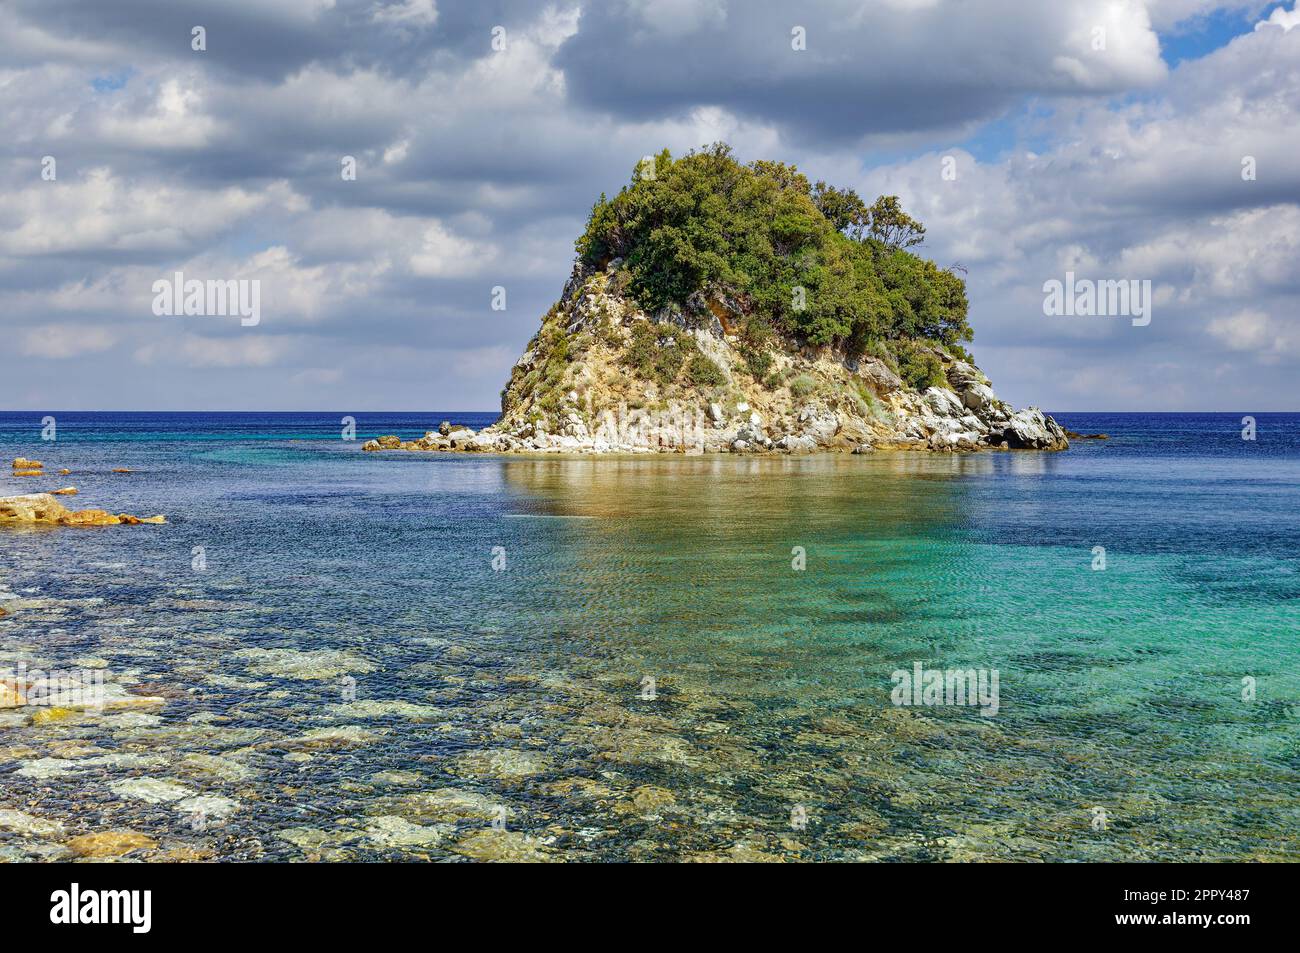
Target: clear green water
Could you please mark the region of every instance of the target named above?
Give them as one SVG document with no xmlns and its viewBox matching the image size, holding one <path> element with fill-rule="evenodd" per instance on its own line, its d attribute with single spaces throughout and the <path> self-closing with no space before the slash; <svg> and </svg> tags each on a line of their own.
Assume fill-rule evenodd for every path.
<svg viewBox="0 0 1300 953">
<path fill-rule="evenodd" d="M 81 504 L 170 515 L 170 526 L 0 534 L 0 607 L 0 666 L 98 660 L 130 691 L 166 696 L 164 707 L 35 723 L 29 707 L 0 715 L 0 806 L 63 825 L 57 835 L 0 831 L 0 850 L 11 859 L 57 859 L 76 833 L 131 829 L 157 843 L 137 856 L 341 860 L 524 856 L 578 860 L 641 859 L 1126 860 L 1297 859 L 1300 578 L 1296 560 L 1300 417 L 1275 414 L 1254 447 L 1241 442 L 1230 415 L 1069 417 L 1066 425 L 1115 437 L 1058 455 L 571 459 L 372 455 L 333 439 L 323 418 L 226 422 L 90 420 L 43 452 L 16 422 L 3 448 L 75 469 Z M 890 673 L 919 661 L 927 667 L 997 669 L 1001 709 L 990 718 L 969 707 L 894 707 Z M 122 781 L 161 780 L 226 804 L 197 828 L 183 798 L 149 803 Z M 360 424 L 359 436 L 430 426 L 435 416 Z M 190 568 L 196 545 L 206 548 L 207 570 Z M 1107 547 L 1107 569 L 1091 568 L 1096 545 Z M 792 569 L 792 548 L 806 550 L 806 570 Z M 493 547 L 504 547 L 505 570 L 493 571 Z M 1255 679 L 1256 697 L 1243 700 L 1243 677 Z"/>
</svg>

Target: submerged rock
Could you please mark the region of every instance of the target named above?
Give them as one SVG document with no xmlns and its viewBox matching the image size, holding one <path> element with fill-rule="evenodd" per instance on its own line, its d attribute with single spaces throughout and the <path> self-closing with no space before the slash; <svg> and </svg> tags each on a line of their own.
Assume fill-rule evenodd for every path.
<svg viewBox="0 0 1300 953">
<path fill-rule="evenodd" d="M 553 766 L 544 756 L 510 749 L 471 752 L 457 759 L 457 772 L 463 776 L 472 777 L 485 777 L 500 780 L 516 780 L 553 770 Z"/>
<path fill-rule="evenodd" d="M 467 791 L 451 788 L 443 788 L 414 793 L 383 802 L 386 808 L 404 816 L 448 822 L 469 819 L 489 821 L 499 816 L 503 804 L 497 800 L 472 791 Z M 516 813 L 509 810 L 511 817 Z"/>
<path fill-rule="evenodd" d="M 345 748 L 363 745 L 372 743 L 382 737 L 382 732 L 369 730 L 361 726 L 347 725 L 334 727 L 312 729 L 297 737 L 276 740 L 262 743 L 259 747 L 270 748 L 307 749 L 307 750 Z"/>
<path fill-rule="evenodd" d="M 24 692 L 15 684 L 11 682 L 0 681 L 0 709 L 21 707 L 26 705 L 26 698 Z M 4 614 L 1 609 L 0 614 Z"/>
<path fill-rule="evenodd" d="M 650 785 L 644 785 L 634 790 L 631 802 L 621 802 L 616 809 L 619 813 L 647 816 L 657 816 L 666 810 L 675 806 L 677 802 L 676 796 L 667 789 Z"/>
<path fill-rule="evenodd" d="M 178 813 L 191 815 L 204 821 L 220 822 L 238 810 L 239 806 L 238 802 L 229 798 L 212 795 L 198 795 L 185 798 L 175 802 L 173 806 Z"/>
<path fill-rule="evenodd" d="M 783 863 L 786 859 L 779 855 L 769 852 L 764 845 L 743 841 L 732 845 L 727 851 L 694 854 L 685 858 L 686 862 L 695 863 Z"/>
<path fill-rule="evenodd" d="M 0 668 L 0 708 L 26 708 L 33 723 L 38 724 L 62 721 L 88 713 L 97 714 L 132 710 L 163 705 L 166 700 L 160 697 L 132 694 L 121 684 L 83 673 L 53 672 L 47 674 L 32 668 L 23 674 L 10 667 Z M 81 668 L 100 668 L 83 664 Z M 98 660 L 85 659 L 80 661 L 93 662 Z"/>
<path fill-rule="evenodd" d="M 233 656 L 247 661 L 249 670 L 254 675 L 280 677 L 301 680 L 316 680 L 334 678 L 349 674 L 361 674 L 375 671 L 376 665 L 345 650 L 324 649 L 303 651 L 288 649 L 275 649 L 253 648 L 234 652 Z"/>
<path fill-rule="evenodd" d="M 93 833 L 72 838 L 65 844 L 77 857 L 96 858 L 121 857 L 135 850 L 156 848 L 157 844 L 152 838 L 135 831 L 125 830 Z"/>
<path fill-rule="evenodd" d="M 22 836 L 55 837 L 62 834 L 63 826 L 59 822 L 43 819 L 18 810 L 0 809 L 0 830 L 6 830 Z"/>
<path fill-rule="evenodd" d="M 368 780 L 372 783 L 378 785 L 402 787 L 414 786 L 423 783 L 424 776 L 416 772 L 400 770 L 387 770 L 371 774 Z"/>
<path fill-rule="evenodd" d="M 468 834 L 451 847 L 453 851 L 474 860 L 485 862 L 530 863 L 552 862 L 558 858 L 539 840 L 518 831 L 485 829 Z"/>
<path fill-rule="evenodd" d="M 172 782 L 149 778 L 133 778 L 114 782 L 109 785 L 111 791 L 121 797 L 142 800 L 152 804 L 175 801 L 194 796 L 193 790 Z"/>
<path fill-rule="evenodd" d="M 19 776 L 40 780 L 45 780 L 83 773 L 97 773 L 102 770 L 121 769 L 144 769 L 160 767 L 164 762 L 158 757 L 134 754 L 113 754 L 95 757 L 74 759 L 54 758 L 43 758 L 25 762 L 14 773 Z"/>
<path fill-rule="evenodd" d="M 197 753 L 184 755 L 179 765 L 180 770 L 186 774 L 216 778 L 229 781 L 242 781 L 255 777 L 258 772 L 246 764 L 230 758 Z"/>
<path fill-rule="evenodd" d="M 355 718 L 378 718 L 393 717 L 425 722 L 441 720 L 444 716 L 442 710 L 433 706 L 411 703 L 398 700 L 358 700 L 351 702 L 346 702 L 330 706 L 330 713 L 336 716 Z"/>
<path fill-rule="evenodd" d="M 304 827 L 294 827 L 283 829 L 277 832 L 276 837 L 304 850 L 312 850 L 320 848 L 338 840 L 340 835 L 336 832 L 330 832 L 314 828 Z"/>
<path fill-rule="evenodd" d="M 438 845 L 454 829 L 449 825 L 440 825 L 426 826 L 415 824 L 399 816 L 383 815 L 372 819 L 366 830 L 367 837 L 374 843 L 382 847 L 406 847 L 411 846 L 426 847 Z"/>
</svg>

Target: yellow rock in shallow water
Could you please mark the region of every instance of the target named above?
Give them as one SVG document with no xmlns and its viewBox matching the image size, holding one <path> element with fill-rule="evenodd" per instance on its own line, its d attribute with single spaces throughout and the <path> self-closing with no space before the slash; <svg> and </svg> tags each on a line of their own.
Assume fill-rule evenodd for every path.
<svg viewBox="0 0 1300 953">
<path fill-rule="evenodd" d="M 97 509 L 89 509 L 72 512 L 60 518 L 59 522 L 64 525 L 77 526 L 94 526 L 117 525 L 123 522 L 119 517 L 106 511 Z"/>
<path fill-rule="evenodd" d="M 483 829 L 469 834 L 451 847 L 454 852 L 481 862 L 544 863 L 563 859 L 545 848 L 542 842 L 521 832 L 510 830 Z"/>
<path fill-rule="evenodd" d="M 76 487 L 67 487 L 51 491 L 52 495 L 76 495 L 78 491 Z"/>
<path fill-rule="evenodd" d="M 127 514 L 115 515 L 104 510 L 96 509 L 72 511 L 63 506 L 52 493 L 34 493 L 0 498 L 0 522 L 55 524 L 70 526 L 99 526 L 143 523 L 158 524 L 167 522 L 162 515 L 141 518 Z M 75 487 L 56 492 L 66 494 L 69 489 L 75 493 Z"/>
<path fill-rule="evenodd" d="M 156 841 L 140 833 L 132 831 L 109 831 L 78 836 L 67 841 L 66 846 L 79 856 L 86 857 L 117 857 L 138 849 L 149 849 L 157 846 Z"/>
<path fill-rule="evenodd" d="M 51 707 L 38 710 L 32 717 L 32 724 L 37 725 L 62 721 L 72 718 L 79 713 L 74 709 L 61 707 Z"/>
<path fill-rule="evenodd" d="M 62 504 L 49 494 L 36 493 L 0 498 L 0 521 L 27 523 L 54 523 L 69 512 Z"/>
<path fill-rule="evenodd" d="M 23 457 L 18 457 L 13 460 L 12 465 L 13 469 L 17 470 L 24 469 L 39 469 L 43 467 L 42 461 L 33 460 Z"/>
<path fill-rule="evenodd" d="M 632 801 L 623 801 L 616 805 L 615 809 L 618 813 L 627 814 L 653 815 L 676 804 L 676 798 L 673 793 L 665 789 L 649 785 L 643 785 L 633 791 Z"/>
</svg>

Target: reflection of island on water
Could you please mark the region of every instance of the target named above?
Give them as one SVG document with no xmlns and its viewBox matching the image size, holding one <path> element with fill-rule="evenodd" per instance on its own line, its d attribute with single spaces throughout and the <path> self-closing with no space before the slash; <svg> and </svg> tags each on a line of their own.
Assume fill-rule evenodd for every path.
<svg viewBox="0 0 1300 953">
<path fill-rule="evenodd" d="M 793 518 L 839 504 L 856 511 L 866 504 L 884 504 L 873 509 L 876 524 L 898 520 L 928 522 L 934 518 L 933 507 L 943 508 L 953 496 L 924 483 L 992 472 L 997 463 L 991 454 L 941 456 L 899 452 L 868 456 L 824 455 L 789 457 L 696 456 L 497 458 L 505 484 L 525 494 L 520 503 L 528 512 L 550 512 L 560 515 L 592 515 L 623 519 L 651 514 L 665 531 L 678 527 L 699 532 L 699 522 L 717 520 L 741 530 L 756 517 L 771 521 Z M 1047 458 L 1042 454 L 1001 454 L 1017 470 L 1046 466 Z M 663 516 L 688 516 L 687 523 L 662 522 Z"/>
<path fill-rule="evenodd" d="M 981 594 L 998 582 L 979 561 L 968 559 L 954 535 L 970 522 L 963 480 L 1011 467 L 1044 466 L 1018 454 L 956 455 L 881 453 L 876 456 L 603 458 L 499 458 L 499 472 L 510 492 L 511 527 L 534 572 L 542 568 L 544 596 L 517 591 L 516 597 L 537 602 L 551 621 L 581 644 L 616 645 L 665 667 L 708 669 L 715 688 L 762 697 L 798 689 L 813 694 L 882 696 L 896 657 L 928 656 L 962 638 L 963 627 L 948 624 L 961 607 L 989 601 Z"/>
<path fill-rule="evenodd" d="M 500 478 L 509 491 L 509 514 L 523 538 L 563 552 L 562 563 L 573 559 L 574 576 L 557 573 L 556 585 L 573 585 L 583 598 L 600 592 L 599 602 L 584 605 L 585 619 L 606 614 L 621 619 L 621 628 L 649 613 L 648 624 L 680 631 L 692 625 L 713 629 L 748 624 L 751 638 L 757 629 L 806 629 L 817 622 L 853 644 L 868 640 L 879 626 L 943 613 L 943 606 L 987 603 L 986 594 L 1001 582 L 982 561 L 971 559 L 960 543 L 990 504 L 970 486 L 994 474 L 1031 478 L 1051 471 L 1053 455 L 1021 453 L 954 455 L 882 453 L 872 456 L 825 455 L 801 457 L 496 458 Z M 760 619 L 745 618 L 757 608 Z"/>
</svg>

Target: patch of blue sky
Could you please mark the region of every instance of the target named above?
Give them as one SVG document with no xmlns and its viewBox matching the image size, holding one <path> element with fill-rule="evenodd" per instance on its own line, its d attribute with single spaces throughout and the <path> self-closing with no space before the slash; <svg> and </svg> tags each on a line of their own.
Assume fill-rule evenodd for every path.
<svg viewBox="0 0 1300 953">
<path fill-rule="evenodd" d="M 981 125 L 975 133 L 953 146 L 971 154 L 981 165 L 999 161 L 1011 151 L 1033 147 L 1026 139 L 1024 126 L 1033 110 L 1032 105 L 1026 104 L 1019 108 L 1008 111 L 999 117 Z"/>
<path fill-rule="evenodd" d="M 227 236 L 219 244 L 220 249 L 236 259 L 247 258 L 276 246 L 288 244 L 283 237 L 255 227 L 243 227 Z"/>
<path fill-rule="evenodd" d="M 133 69 L 127 68 L 117 73 L 93 78 L 90 84 L 95 91 L 101 93 L 109 93 L 123 88 L 134 73 Z"/>
<path fill-rule="evenodd" d="M 966 151 L 981 163 L 995 162 L 1011 151 L 1024 146 L 1023 131 L 1019 127 L 1026 119 L 1031 108 L 1027 100 L 1026 103 L 1006 111 L 996 117 L 986 120 L 965 136 L 956 133 L 951 138 L 938 134 L 918 145 L 894 149 L 874 149 L 862 157 L 861 163 L 863 170 L 902 163 L 930 153 L 946 154 L 951 151 Z"/>
<path fill-rule="evenodd" d="M 1261 15 L 1240 10 L 1216 10 L 1208 14 L 1190 19 L 1172 31 L 1160 33 L 1159 38 L 1162 57 L 1169 66 L 1173 67 L 1186 60 L 1198 59 L 1226 45 L 1235 37 L 1252 32 L 1256 23 L 1270 15 L 1273 8 L 1285 4 L 1270 4 Z"/>
</svg>

